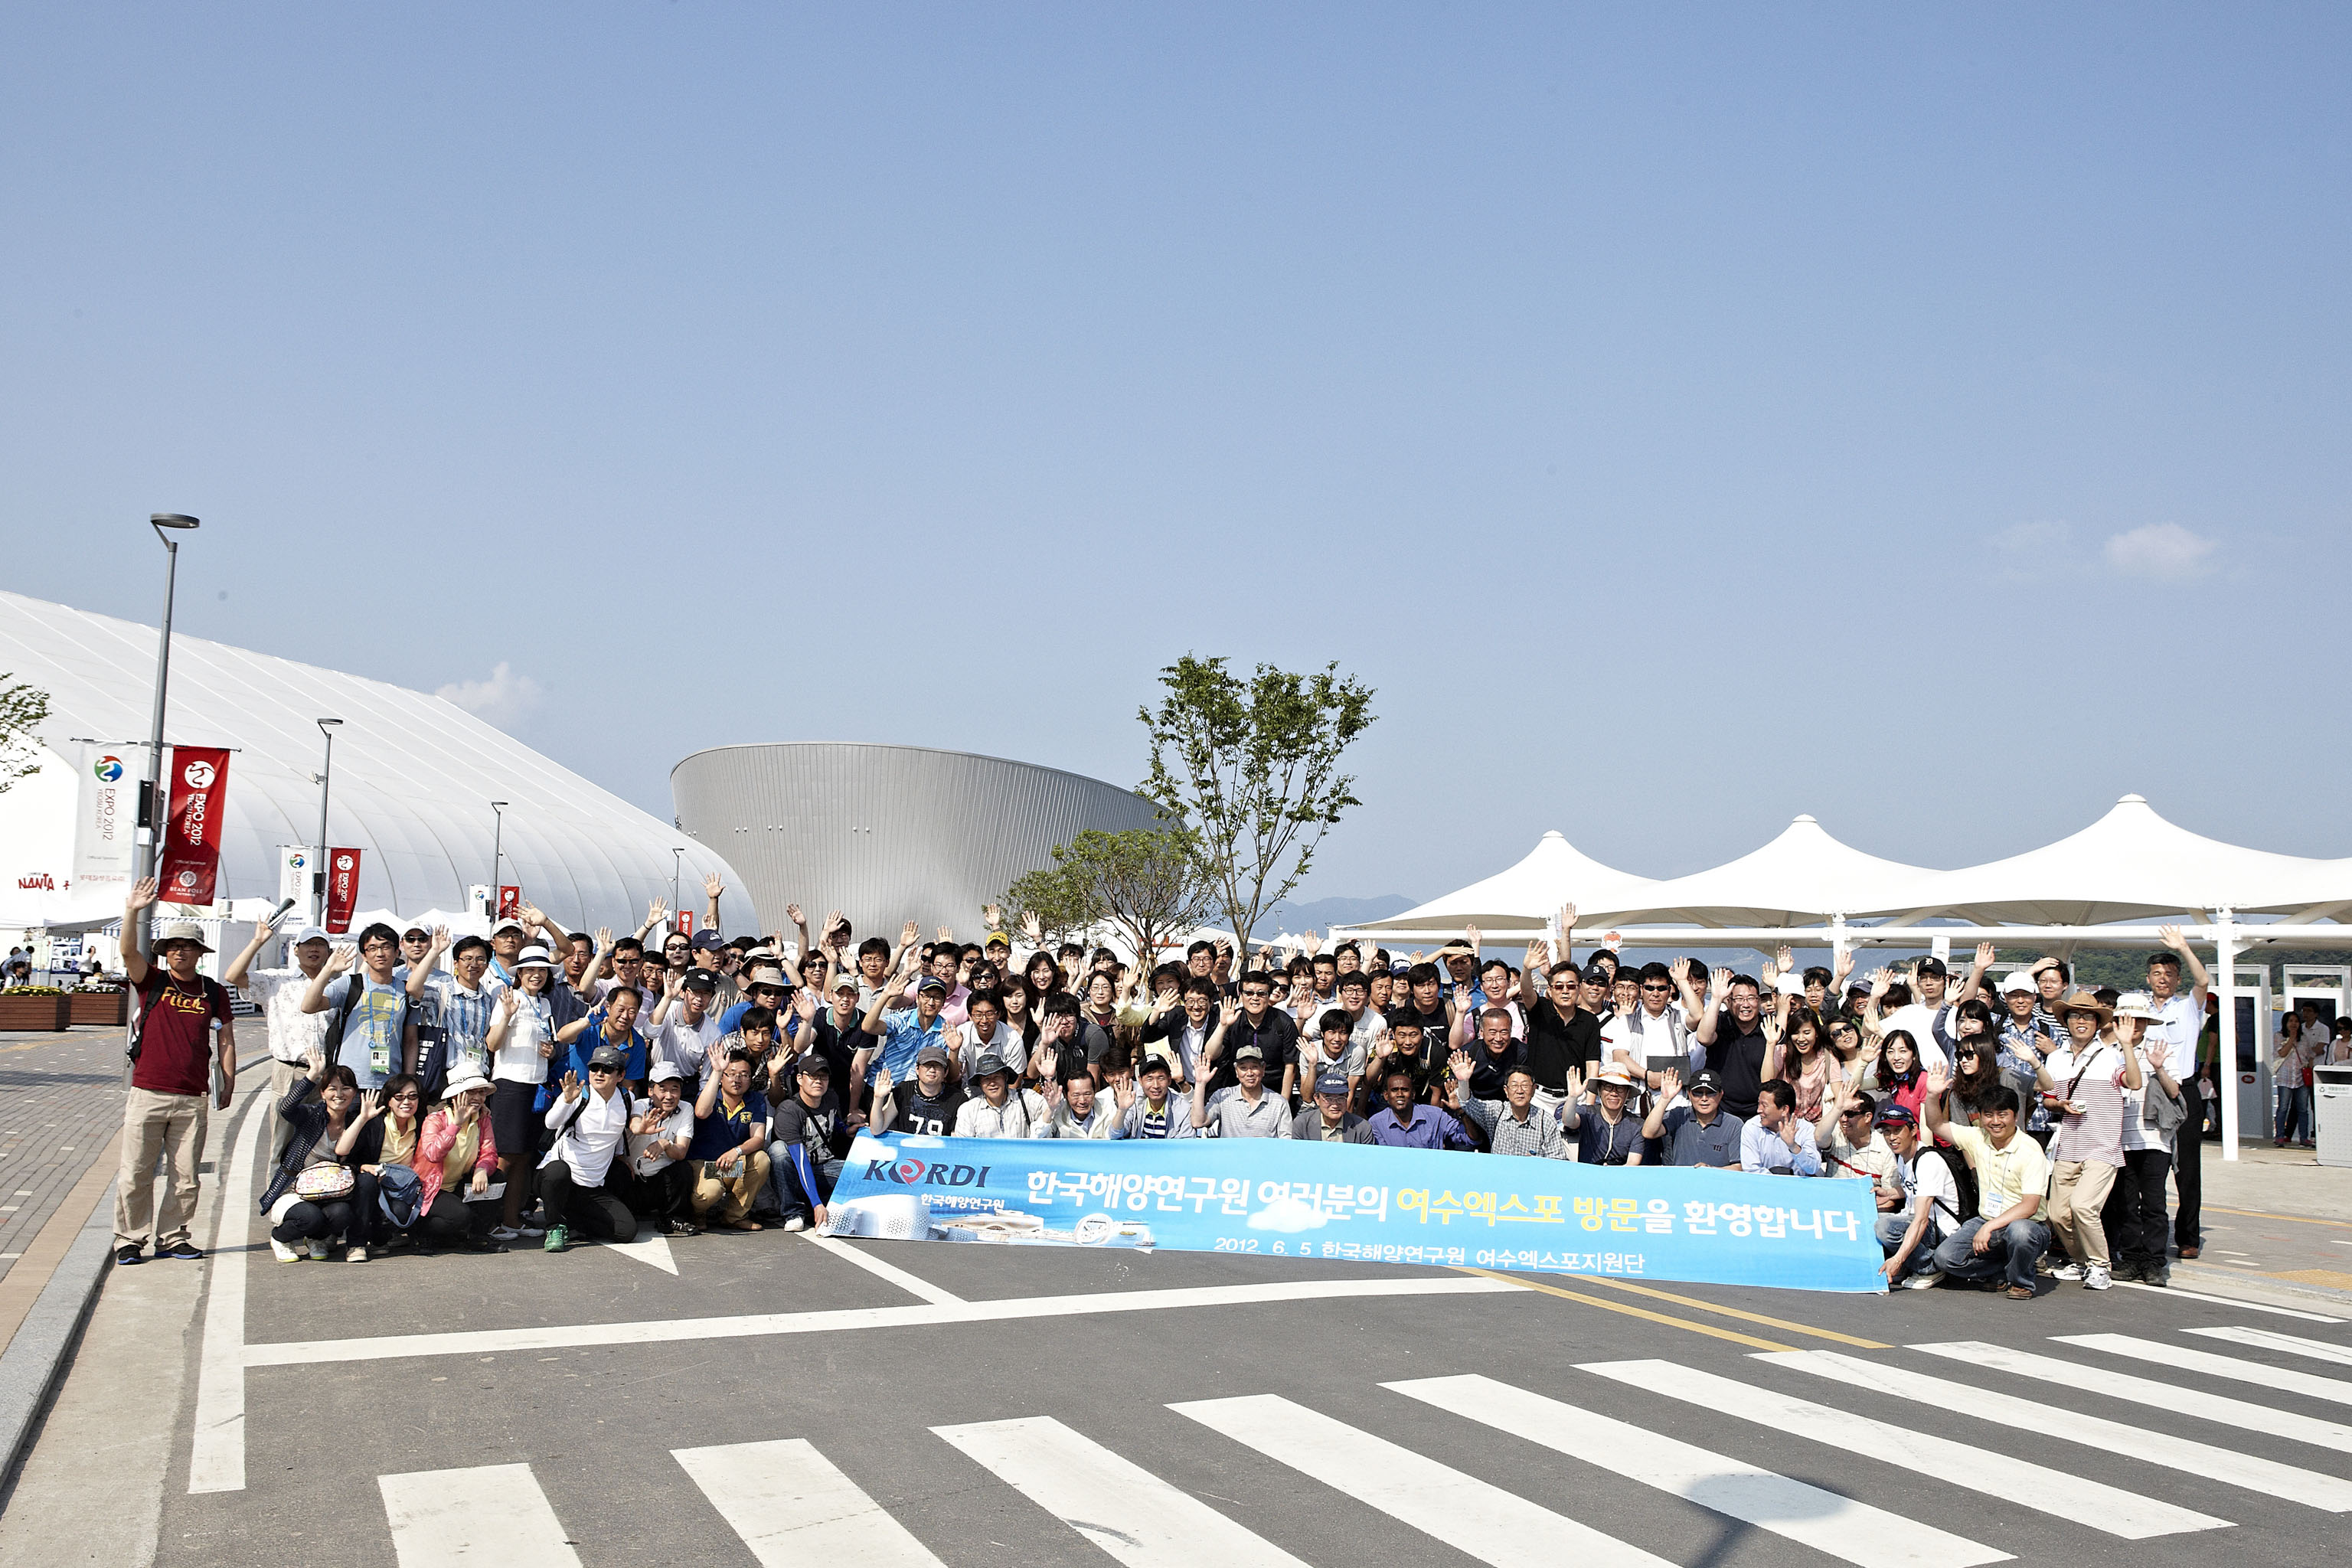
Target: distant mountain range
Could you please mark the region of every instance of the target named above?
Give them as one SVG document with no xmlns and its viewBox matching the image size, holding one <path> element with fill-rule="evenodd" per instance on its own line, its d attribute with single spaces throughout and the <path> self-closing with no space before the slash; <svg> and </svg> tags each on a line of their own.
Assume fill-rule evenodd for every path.
<svg viewBox="0 0 2352 1568">
<path fill-rule="evenodd" d="M 1366 898 L 1328 897 L 1299 903 L 1278 902 L 1259 918 L 1255 933 L 1261 941 L 1282 932 L 1294 933 L 1309 930 L 1327 931 L 1335 926 L 1353 925 L 1390 917 L 1414 907 L 1418 900 L 1394 894 Z"/>
</svg>

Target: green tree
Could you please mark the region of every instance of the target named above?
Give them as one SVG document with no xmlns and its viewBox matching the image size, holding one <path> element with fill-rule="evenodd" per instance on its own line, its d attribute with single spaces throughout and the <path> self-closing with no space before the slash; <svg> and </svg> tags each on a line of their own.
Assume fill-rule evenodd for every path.
<svg viewBox="0 0 2352 1568">
<path fill-rule="evenodd" d="M 1357 800 L 1353 775 L 1339 771 L 1342 754 L 1372 721 L 1370 689 L 1338 673 L 1336 662 L 1307 676 L 1260 664 L 1247 680 L 1231 672 L 1223 658 L 1202 659 L 1189 654 L 1161 672 L 1164 697 L 1157 710 L 1139 710 L 1151 746 L 1150 777 L 1140 787 L 1188 844 L 1197 875 L 1241 942 L 1244 963 L 1255 921 L 1265 909 L 1293 890 L 1308 871 L 1321 837 Z"/>
<path fill-rule="evenodd" d="M 1015 880 L 1002 899 L 1008 920 L 1024 931 L 1039 946 L 1053 947 L 1100 922 L 1100 908 L 1090 900 L 1087 889 L 1058 862 L 1054 866 L 1034 870 Z"/>
<path fill-rule="evenodd" d="M 49 694 L 20 682 L 13 686 L 0 684 L 0 793 L 5 793 L 17 779 L 40 772 L 38 764 L 32 761 L 31 731 L 49 716 Z M 0 673 L 0 683 L 6 683 L 13 677 L 8 673 Z"/>
<path fill-rule="evenodd" d="M 1210 903 L 1210 889 L 1202 880 L 1186 836 L 1175 830 L 1139 828 L 1113 833 L 1087 830 L 1053 852 L 1056 866 L 1045 875 L 1070 912 L 1083 914 L 1083 927 L 1109 926 L 1125 938 L 1141 963 L 1149 964 L 1162 941 L 1194 925 Z"/>
</svg>

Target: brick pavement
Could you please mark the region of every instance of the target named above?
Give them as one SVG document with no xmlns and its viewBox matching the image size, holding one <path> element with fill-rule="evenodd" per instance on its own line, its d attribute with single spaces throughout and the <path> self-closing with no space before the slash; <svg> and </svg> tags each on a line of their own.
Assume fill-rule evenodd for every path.
<svg viewBox="0 0 2352 1568">
<path fill-rule="evenodd" d="M 29 1243 L 121 1127 L 123 1102 L 122 1030 L 117 1026 L 84 1026 L 62 1032 L 0 1033 L 0 1279 L 5 1279 Z"/>
</svg>

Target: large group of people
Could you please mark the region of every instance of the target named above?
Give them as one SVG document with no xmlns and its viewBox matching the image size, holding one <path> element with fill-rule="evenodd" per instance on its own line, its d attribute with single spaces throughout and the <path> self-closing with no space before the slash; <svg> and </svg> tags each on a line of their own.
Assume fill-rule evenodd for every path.
<svg viewBox="0 0 2352 1568">
<path fill-rule="evenodd" d="M 634 933 L 568 931 L 527 904 L 480 936 L 376 923 L 343 942 L 313 927 L 291 932 L 282 967 L 258 968 L 268 926 L 210 982 L 197 927 L 162 925 L 149 957 L 126 950 L 138 1041 L 117 1223 L 117 1260 L 200 1256 L 186 1233 L 206 1106 L 226 1107 L 236 1070 L 229 990 L 243 991 L 267 1020 L 273 1124 L 266 1209 L 278 1258 L 362 1261 L 384 1247 L 564 1250 L 578 1239 L 820 1226 L 857 1129 L 955 1138 L 1291 1138 L 1641 1167 L 1683 1166 L 1870 1183 L 1890 1286 L 1974 1285 L 2027 1300 L 2051 1281 L 2165 1283 L 2171 1254 L 2199 1255 L 2199 1145 L 2212 1075 L 2207 973 L 2174 927 L 2134 992 L 2077 988 L 2064 962 L 2045 956 L 1998 974 L 1990 943 L 1957 975 L 1934 956 L 1860 976 L 1777 957 L 1751 975 L 1687 958 L 1634 965 L 1604 942 L 1583 955 L 1531 943 L 1517 964 L 1486 951 L 1477 930 L 1427 955 L 1308 937 L 1244 961 L 1229 942 L 1202 941 L 1150 965 L 1004 923 L 992 906 L 980 941 L 904 927 L 860 940 L 837 912 L 813 933 L 798 904 L 785 910 L 792 933 L 723 935 L 714 879 L 705 920 L 690 931 L 657 901 Z M 152 1170 L 168 1153 L 176 1175 L 170 1213 L 154 1213 Z M 155 894 L 146 882 L 131 891 L 125 929 Z"/>
</svg>

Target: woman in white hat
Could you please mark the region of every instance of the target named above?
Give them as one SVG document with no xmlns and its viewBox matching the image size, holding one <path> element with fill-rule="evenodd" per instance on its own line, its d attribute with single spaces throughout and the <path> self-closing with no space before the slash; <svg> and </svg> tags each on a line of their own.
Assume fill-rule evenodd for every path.
<svg viewBox="0 0 2352 1568">
<path fill-rule="evenodd" d="M 556 967 L 545 945 L 525 947 L 517 957 L 515 985 L 502 992 L 486 1039 L 493 1055 L 488 1125 L 498 1147 L 503 1150 L 499 1172 L 506 1184 L 500 1220 L 491 1235 L 500 1243 L 519 1239 L 525 1192 L 533 1166 L 539 1127 L 538 1096 L 557 1047 L 557 1029 L 551 996 Z"/>
<path fill-rule="evenodd" d="M 488 1235 L 495 1217 L 488 1192 L 491 1177 L 501 1163 L 488 1111 L 493 1085 L 470 1066 L 460 1065 L 445 1086 L 443 1101 L 425 1121 L 418 1144 L 416 1170 L 422 1184 L 416 1230 L 428 1245 L 457 1246 L 491 1253 L 506 1249 Z"/>
</svg>

